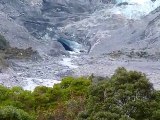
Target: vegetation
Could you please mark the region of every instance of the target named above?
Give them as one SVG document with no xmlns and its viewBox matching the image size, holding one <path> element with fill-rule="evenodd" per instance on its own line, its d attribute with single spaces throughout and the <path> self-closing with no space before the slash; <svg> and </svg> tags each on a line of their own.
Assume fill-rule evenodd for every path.
<svg viewBox="0 0 160 120">
<path fill-rule="evenodd" d="M 30 47 L 26 49 L 22 49 L 14 47 L 15 48 L 12 47 L 7 48 L 4 52 L 5 54 L 5 59 L 26 59 L 31 58 L 32 54 L 33 55 L 39 54 Z"/>
<path fill-rule="evenodd" d="M 9 44 L 5 38 L 3 37 L 5 36 L 0 35 L 0 50 L 2 50 L 6 49 L 9 45 Z"/>
<path fill-rule="evenodd" d="M 33 120 L 32 116 L 31 118 L 30 115 L 22 110 L 16 108 L 11 106 L 4 106 L 6 107 L 1 107 L 0 110 L 0 119 L 3 120 Z"/>
<path fill-rule="evenodd" d="M 11 47 L 7 41 L 4 36 L 0 35 L 0 70 L 2 66 L 3 67 L 7 67 L 8 65 L 6 61 L 6 60 L 11 59 L 28 59 L 33 58 L 34 55 L 34 59 L 40 58 L 40 57 L 37 52 L 38 51 L 35 51 L 30 47 L 26 49 L 22 49 L 14 47 Z"/>
<path fill-rule="evenodd" d="M 111 78 L 95 77 L 93 75 L 89 77 L 82 77 L 78 78 L 68 77 L 64 78 L 61 83 L 57 84 L 52 87 L 48 87 L 42 86 L 35 88 L 34 92 L 24 90 L 19 87 L 15 87 L 10 89 L 0 85 L 0 114 L 1 120 L 56 120 L 160 120 L 160 91 L 155 90 L 144 74 L 134 71 L 128 71 L 123 68 L 119 68 Z"/>
<path fill-rule="evenodd" d="M 144 50 L 140 51 L 136 51 L 133 49 L 130 51 L 125 51 L 121 50 L 115 51 L 112 52 L 107 54 L 108 55 L 112 58 L 116 58 L 114 59 L 119 58 L 123 56 L 126 56 L 130 58 L 140 58 L 138 59 L 143 58 L 154 58 L 152 57 L 156 58 L 154 54 L 151 54 Z M 159 57 L 159 53 L 155 53 L 157 57 Z"/>
</svg>

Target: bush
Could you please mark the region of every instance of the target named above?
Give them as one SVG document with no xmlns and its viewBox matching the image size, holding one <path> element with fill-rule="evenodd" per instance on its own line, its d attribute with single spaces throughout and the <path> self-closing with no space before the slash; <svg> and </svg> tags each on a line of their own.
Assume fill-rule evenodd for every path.
<svg viewBox="0 0 160 120">
<path fill-rule="evenodd" d="M 16 108 L 11 106 L 4 106 L 6 107 L 1 107 L 0 110 L 0 120 L 33 120 L 33 118 L 27 113 L 22 110 Z"/>
<path fill-rule="evenodd" d="M 0 50 L 5 50 L 9 45 L 9 44 L 4 37 L 5 36 L 0 35 Z"/>
</svg>

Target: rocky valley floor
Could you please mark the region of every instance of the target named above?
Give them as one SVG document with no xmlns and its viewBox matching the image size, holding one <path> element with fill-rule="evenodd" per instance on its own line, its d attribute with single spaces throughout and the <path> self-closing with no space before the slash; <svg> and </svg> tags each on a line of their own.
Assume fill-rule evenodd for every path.
<svg viewBox="0 0 160 120">
<path fill-rule="evenodd" d="M 12 87 L 13 86 L 22 86 L 24 89 L 29 90 L 33 90 L 36 86 L 40 86 L 42 85 L 47 86 L 51 86 L 50 87 L 56 83 L 59 83 L 61 79 L 62 78 L 66 76 L 89 76 L 92 74 L 96 76 L 111 76 L 118 67 L 124 67 L 128 69 L 129 70 L 135 70 L 140 71 L 146 74 L 147 76 L 153 84 L 156 89 L 160 89 L 160 80 L 159 82 L 160 76 L 160 64 L 159 60 L 157 61 L 143 59 L 138 59 L 134 58 L 132 59 L 114 58 L 107 56 L 100 56 L 94 57 L 86 55 L 81 55 L 80 57 L 77 55 L 72 55 L 71 57 L 55 58 L 47 58 L 43 60 L 37 62 L 25 61 L 12 61 L 12 67 L 3 71 L 3 73 L 0 73 L 0 79 L 1 77 L 0 83 L 6 86 Z"/>
</svg>

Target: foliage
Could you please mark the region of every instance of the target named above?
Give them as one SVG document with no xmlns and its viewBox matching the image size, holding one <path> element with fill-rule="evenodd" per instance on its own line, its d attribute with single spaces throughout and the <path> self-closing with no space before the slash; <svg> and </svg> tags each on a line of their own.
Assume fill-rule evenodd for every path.
<svg viewBox="0 0 160 120">
<path fill-rule="evenodd" d="M 10 59 L 31 59 L 32 57 L 32 60 L 37 60 L 37 58 L 41 58 L 40 57 L 37 51 L 35 51 L 30 47 L 26 49 L 22 49 L 15 47 L 11 47 L 5 38 L 5 37 L 0 34 L 0 70 L 4 68 L 8 67 L 9 64 L 7 64 L 7 60 Z"/>
<path fill-rule="evenodd" d="M 160 120 L 160 91 L 156 91 L 143 73 L 134 71 L 128 71 L 123 68 L 119 68 L 111 78 L 105 77 L 95 77 L 95 76 L 75 78 L 73 77 L 67 77 L 62 79 L 62 82 L 51 87 L 40 86 L 35 88 L 33 92 L 25 90 L 19 87 L 14 87 L 10 89 L 0 85 L 0 105 L 1 107 L 0 112 L 0 116 L 7 117 L 16 117 L 13 114 L 17 116 L 28 116 L 28 114 L 34 118 L 38 120 L 92 120 Z M 13 120 L 19 120 L 19 118 L 13 118 Z M 27 120 L 31 120 L 28 117 Z M 3 120 L 9 120 L 8 119 Z"/>
<path fill-rule="evenodd" d="M 9 44 L 4 37 L 5 36 L 0 35 L 0 50 L 2 50 L 6 49 L 9 45 Z"/>
<path fill-rule="evenodd" d="M 27 113 L 22 110 L 16 108 L 11 106 L 4 106 L 6 107 L 1 107 L 0 110 L 0 119 L 3 120 L 33 120 L 33 118 Z"/>
<path fill-rule="evenodd" d="M 155 115 L 159 115 L 157 111 L 156 113 L 158 103 L 155 101 L 155 97 L 154 93 L 155 91 L 152 86 L 149 82 L 145 75 L 139 72 L 133 71 L 129 71 L 129 73 L 126 69 L 122 68 L 118 68 L 115 73 L 110 79 L 111 80 L 101 82 L 97 84 L 93 84 L 89 89 L 89 97 L 87 100 L 87 111 L 88 115 L 87 119 L 92 119 L 92 120 L 104 118 L 108 119 L 112 118 L 115 120 L 119 120 L 120 116 L 127 116 L 130 118 L 137 120 L 141 120 L 152 119 L 151 117 L 155 111 Z"/>
<path fill-rule="evenodd" d="M 5 58 L 10 59 L 26 59 L 30 58 L 34 55 L 36 56 L 34 57 L 39 57 L 40 59 L 40 56 L 39 56 L 37 51 L 35 51 L 30 47 L 26 49 L 22 49 L 15 47 L 9 47 L 4 51 L 5 55 Z"/>
</svg>

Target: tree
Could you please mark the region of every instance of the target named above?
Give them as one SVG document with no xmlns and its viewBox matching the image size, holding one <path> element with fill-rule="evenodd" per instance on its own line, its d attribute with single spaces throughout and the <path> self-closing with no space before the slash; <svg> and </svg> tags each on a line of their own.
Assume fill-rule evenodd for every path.
<svg viewBox="0 0 160 120">
<path fill-rule="evenodd" d="M 51 101 L 50 97 L 51 97 L 50 91 L 53 90 L 51 88 L 43 86 L 38 86 L 38 88 L 37 86 L 33 92 L 34 99 L 34 103 L 36 108 L 41 107 L 49 107 L 52 102 L 53 102 L 55 101 Z"/>
<path fill-rule="evenodd" d="M 6 100 L 7 98 L 8 100 L 8 92 L 11 91 L 7 88 L 1 85 L 0 86 L 0 100 L 1 102 Z"/>
<path fill-rule="evenodd" d="M 81 120 L 139 120 L 160 120 L 160 91 L 155 90 L 144 74 L 140 72 L 132 71 L 128 71 L 124 68 L 120 68 L 116 70 L 114 75 L 110 78 L 106 77 L 98 77 L 92 76 L 88 78 L 84 77 L 75 78 L 73 77 L 67 77 L 61 80 L 62 82 L 51 87 L 40 86 L 35 88 L 33 92 L 25 90 L 19 87 L 8 88 L 0 85 L 0 120 L 29 120 L 33 119 L 29 116 L 35 116 L 37 120 L 72 120 L 76 119 Z"/>
<path fill-rule="evenodd" d="M 152 85 L 148 80 L 145 75 L 139 72 L 133 71 L 128 71 L 124 68 L 121 68 L 117 69 L 114 75 L 108 80 L 100 82 L 97 84 L 93 84 L 89 89 L 89 96 L 87 102 L 87 106 L 86 111 L 88 115 L 84 115 L 89 117 L 86 118 L 89 119 L 93 120 L 97 118 L 105 118 L 108 120 L 110 120 L 110 118 L 115 118 L 112 120 L 118 120 L 123 116 L 127 116 L 131 119 L 140 120 L 151 119 L 153 112 L 157 110 L 158 103 L 155 100 L 154 90 Z"/>
</svg>

